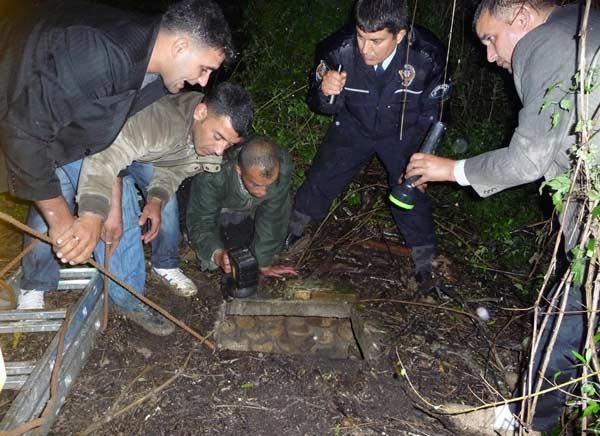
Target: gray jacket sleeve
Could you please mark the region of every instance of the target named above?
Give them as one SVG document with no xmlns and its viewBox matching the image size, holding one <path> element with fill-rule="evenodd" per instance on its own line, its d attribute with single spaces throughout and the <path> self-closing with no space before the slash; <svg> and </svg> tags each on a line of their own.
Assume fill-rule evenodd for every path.
<svg viewBox="0 0 600 436">
<path fill-rule="evenodd" d="M 176 167 L 164 167 L 154 166 L 152 178 L 148 186 L 148 198 L 156 197 L 161 199 L 163 206 L 174 195 L 182 181 L 189 176 L 187 172 L 184 169 Z"/>
<path fill-rule="evenodd" d="M 77 198 L 79 212 L 87 211 L 96 213 L 106 218 L 111 207 L 112 189 L 120 171 L 124 169 L 136 159 L 144 155 L 145 151 L 145 143 L 142 135 L 137 134 L 141 126 L 137 116 L 129 119 L 112 145 L 101 152 L 84 159 L 80 175 Z"/>
<path fill-rule="evenodd" d="M 550 108 L 540 112 L 547 88 L 561 80 L 565 89 L 570 85 L 564 81 L 575 71 L 568 72 L 569 66 L 562 57 L 550 54 L 556 52 L 555 41 L 545 38 L 537 37 L 523 42 L 527 44 L 517 46 L 513 59 L 514 77 L 515 85 L 523 103 L 523 107 L 519 113 L 518 125 L 508 147 L 495 150 L 467 159 L 465 163 L 465 174 L 469 182 L 480 196 L 485 197 L 508 188 L 537 180 L 543 177 L 553 177 L 567 170 L 569 166 L 567 152 L 569 145 L 564 143 L 573 120 L 571 114 L 561 110 L 561 121 L 552 129 L 550 115 L 554 109 Z"/>
</svg>

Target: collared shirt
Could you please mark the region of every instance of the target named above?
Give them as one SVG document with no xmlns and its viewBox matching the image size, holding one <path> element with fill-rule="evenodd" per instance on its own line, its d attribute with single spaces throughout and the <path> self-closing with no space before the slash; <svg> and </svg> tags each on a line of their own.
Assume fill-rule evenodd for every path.
<svg viewBox="0 0 600 436">
<path fill-rule="evenodd" d="M 383 69 L 385 71 L 392 61 L 396 53 L 397 49 L 397 44 L 393 51 L 381 64 L 381 65 Z M 375 69 L 376 69 L 378 64 L 377 64 L 372 67 Z"/>
<path fill-rule="evenodd" d="M 465 172 L 465 161 L 464 159 L 455 162 L 454 169 L 453 171 L 454 177 L 457 183 L 462 186 L 470 186 L 470 183 L 467 178 Z"/>
</svg>

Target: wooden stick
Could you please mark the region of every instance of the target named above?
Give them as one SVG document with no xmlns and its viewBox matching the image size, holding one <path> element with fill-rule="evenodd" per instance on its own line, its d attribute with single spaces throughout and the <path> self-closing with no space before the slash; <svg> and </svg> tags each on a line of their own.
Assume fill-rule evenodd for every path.
<svg viewBox="0 0 600 436">
<path fill-rule="evenodd" d="M 155 310 L 182 329 L 197 339 L 213 352 L 215 348 L 214 343 L 191 328 L 182 321 L 172 315 L 159 305 L 133 289 L 128 285 L 108 271 L 107 271 L 99 264 L 94 260 L 90 258 L 87 262 L 100 272 L 128 291 L 137 298 Z M 18 221 L 9 215 L 0 211 L 0 219 L 37 238 L 52 245 L 54 244 L 51 238 L 41 233 Z"/>
</svg>

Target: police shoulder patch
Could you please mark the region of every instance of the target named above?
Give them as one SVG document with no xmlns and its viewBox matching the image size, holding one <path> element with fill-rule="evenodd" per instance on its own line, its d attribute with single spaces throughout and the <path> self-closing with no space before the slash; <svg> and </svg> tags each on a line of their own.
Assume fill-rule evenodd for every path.
<svg viewBox="0 0 600 436">
<path fill-rule="evenodd" d="M 430 92 L 430 98 L 435 99 L 445 99 L 448 97 L 450 90 L 450 84 L 446 83 L 438 85 Z"/>
</svg>

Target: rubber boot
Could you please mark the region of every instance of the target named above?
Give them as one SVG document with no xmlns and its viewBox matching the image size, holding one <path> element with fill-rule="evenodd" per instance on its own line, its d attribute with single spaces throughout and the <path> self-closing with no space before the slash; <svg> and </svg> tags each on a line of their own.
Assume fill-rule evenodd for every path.
<svg viewBox="0 0 600 436">
<path fill-rule="evenodd" d="M 433 287 L 433 277 L 432 264 L 435 251 L 435 245 L 425 245 L 423 246 L 412 247 L 411 252 L 411 256 L 414 264 L 415 272 L 415 277 L 417 284 L 417 292 L 421 295 L 425 295 L 429 293 Z"/>
</svg>

